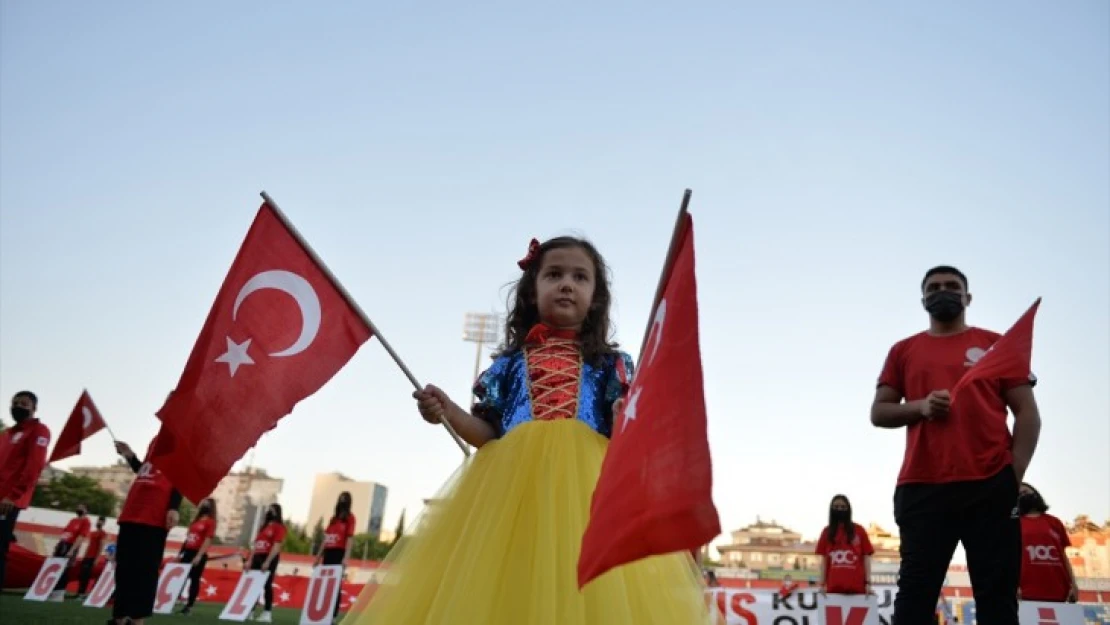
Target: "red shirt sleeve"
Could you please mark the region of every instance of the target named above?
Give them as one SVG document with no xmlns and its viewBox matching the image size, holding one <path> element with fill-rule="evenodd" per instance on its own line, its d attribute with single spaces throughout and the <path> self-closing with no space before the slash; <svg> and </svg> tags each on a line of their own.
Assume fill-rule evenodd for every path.
<svg viewBox="0 0 1110 625">
<path fill-rule="evenodd" d="M 862 555 L 869 556 L 873 555 L 875 551 L 864 528 L 857 524 L 855 526 L 856 535 L 860 537 L 860 543 Z"/>
<path fill-rule="evenodd" d="M 91 528 L 91 524 L 87 515 L 81 519 L 81 521 L 76 536 L 77 537 L 83 537 L 88 536 Z"/>
<path fill-rule="evenodd" d="M 357 524 L 355 515 L 353 513 L 349 515 L 347 521 L 346 532 L 348 537 L 353 537 L 355 533 L 355 528 Z"/>
<path fill-rule="evenodd" d="M 1056 530 L 1061 537 L 1060 543 L 1059 547 L 1062 551 L 1068 547 L 1072 546 L 1070 535 L 1066 527 L 1060 519 L 1054 516 L 1049 515 L 1051 518 Z M 1066 554 L 1060 554 L 1066 558 Z"/>
<path fill-rule="evenodd" d="M 47 450 L 50 440 L 50 432 L 48 428 L 40 423 L 38 428 L 33 432 L 34 440 L 30 442 L 30 448 L 27 461 L 20 476 L 16 481 L 12 492 L 9 497 L 14 501 L 18 501 L 27 493 L 33 490 L 46 464 Z"/>
<path fill-rule="evenodd" d="M 905 387 L 903 377 L 902 356 L 903 346 L 903 342 L 899 342 L 892 346 L 883 365 L 880 375 L 877 381 L 877 386 L 888 386 L 894 389 L 904 396 L 905 394 Z"/>
<path fill-rule="evenodd" d="M 273 541 L 275 546 L 281 546 L 286 536 L 287 530 L 284 524 L 276 524 L 274 528 L 273 537 Z"/>
<path fill-rule="evenodd" d="M 818 555 L 827 556 L 829 552 L 829 543 L 827 539 L 827 528 L 822 531 L 815 549 L 815 553 Z"/>
</svg>

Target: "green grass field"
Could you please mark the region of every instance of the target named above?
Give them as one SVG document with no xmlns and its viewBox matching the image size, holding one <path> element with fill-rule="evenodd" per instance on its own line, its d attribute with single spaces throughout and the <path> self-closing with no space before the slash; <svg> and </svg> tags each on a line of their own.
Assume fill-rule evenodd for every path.
<svg viewBox="0 0 1110 625">
<path fill-rule="evenodd" d="M 103 625 L 111 615 L 110 607 L 103 609 L 86 608 L 76 599 L 69 599 L 64 603 L 39 603 L 22 600 L 23 593 L 3 592 L 0 596 L 0 624 L 7 625 Z M 224 604 L 197 603 L 191 615 L 156 615 L 146 621 L 150 623 L 177 623 L 181 625 L 202 624 L 206 625 L 225 624 L 229 621 L 220 621 L 218 617 Z M 276 608 L 273 613 L 273 623 L 283 625 L 295 625 L 299 622 L 300 614 L 298 610 Z"/>
</svg>

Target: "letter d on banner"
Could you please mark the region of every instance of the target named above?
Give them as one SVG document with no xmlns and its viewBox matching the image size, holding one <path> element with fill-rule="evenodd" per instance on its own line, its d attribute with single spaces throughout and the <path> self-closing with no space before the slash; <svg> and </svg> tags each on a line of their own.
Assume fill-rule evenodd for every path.
<svg viewBox="0 0 1110 625">
<path fill-rule="evenodd" d="M 339 594 L 342 577 L 342 565 L 337 565 L 316 566 L 310 580 L 299 625 L 331 625 L 332 617 Z"/>
<path fill-rule="evenodd" d="M 823 617 L 824 625 L 880 625 L 879 613 L 876 597 L 867 595 L 844 595 L 830 594 L 822 599 L 819 594 L 818 607 L 819 612 Z"/>
<path fill-rule="evenodd" d="M 114 562 L 108 560 L 105 564 L 95 585 L 83 604 L 85 607 L 102 608 L 105 606 L 115 589 L 114 568 Z"/>
<path fill-rule="evenodd" d="M 42 602 L 46 600 L 58 581 L 62 573 L 68 565 L 68 558 L 48 558 L 44 562 L 34 582 L 28 590 L 24 597 L 25 600 Z"/>
<path fill-rule="evenodd" d="M 171 614 L 177 599 L 181 594 L 191 568 L 191 564 L 181 563 L 170 563 L 165 566 L 160 577 L 155 598 L 153 613 L 158 614 Z"/>
<path fill-rule="evenodd" d="M 226 605 L 219 618 L 221 620 L 228 620 L 242 622 L 249 616 L 253 607 L 263 592 L 265 582 L 270 573 L 266 571 L 250 570 L 252 571 L 244 571 L 233 593 L 230 602 Z"/>
</svg>

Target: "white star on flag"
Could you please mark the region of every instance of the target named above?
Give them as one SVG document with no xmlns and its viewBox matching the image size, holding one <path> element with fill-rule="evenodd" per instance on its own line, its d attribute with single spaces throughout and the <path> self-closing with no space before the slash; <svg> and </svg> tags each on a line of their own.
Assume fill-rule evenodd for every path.
<svg viewBox="0 0 1110 625">
<path fill-rule="evenodd" d="M 284 603 L 290 601 L 291 597 L 290 593 L 286 592 L 282 592 L 279 600 Z"/>
<path fill-rule="evenodd" d="M 248 350 L 252 339 L 247 339 L 242 343 L 237 343 L 228 337 L 226 339 L 227 351 L 216 359 L 215 362 L 223 362 L 228 364 L 230 369 L 230 375 L 233 377 L 240 365 L 249 364 L 255 364 L 253 360 L 248 354 Z"/>
<path fill-rule="evenodd" d="M 215 586 L 211 585 L 209 585 L 205 590 L 206 595 L 212 597 L 210 596 L 215 596 L 217 594 L 217 590 Z"/>
<path fill-rule="evenodd" d="M 635 420 L 637 416 L 637 402 L 643 388 L 637 388 L 630 396 L 628 403 L 623 412 L 624 418 L 621 429 L 623 432 L 631 421 Z"/>
</svg>

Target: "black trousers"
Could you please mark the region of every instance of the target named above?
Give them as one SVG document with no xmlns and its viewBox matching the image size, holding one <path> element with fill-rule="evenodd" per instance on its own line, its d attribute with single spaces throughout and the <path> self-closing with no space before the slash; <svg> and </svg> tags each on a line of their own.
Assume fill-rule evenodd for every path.
<svg viewBox="0 0 1110 625">
<path fill-rule="evenodd" d="M 343 564 L 343 560 L 346 553 L 346 549 L 330 548 L 324 550 L 322 554 L 322 565 L 339 565 Z M 337 600 L 335 606 L 333 616 L 338 616 L 341 600 Z M 341 599 L 342 593 L 342 577 L 337 588 L 337 594 Z"/>
<path fill-rule="evenodd" d="M 892 625 L 935 625 L 935 610 L 948 567 L 957 544 L 963 542 L 976 605 L 976 618 L 979 625 L 1018 625 L 1018 591 L 1022 558 L 1021 527 L 1017 507 L 1018 483 L 1012 467 L 1008 466 L 988 479 L 944 484 L 908 484 L 897 487 L 894 497 L 894 512 L 901 536 L 901 560 Z"/>
<path fill-rule="evenodd" d="M 0 588 L 3 588 L 6 574 L 6 566 L 7 556 L 11 543 L 14 542 L 14 530 L 17 518 L 20 512 L 18 508 L 14 508 L 0 519 Z"/>
<path fill-rule="evenodd" d="M 265 582 L 264 591 L 265 611 L 272 611 L 273 599 L 273 583 L 280 557 L 276 555 L 271 562 L 269 568 L 270 574 Z M 259 554 L 255 553 L 252 557 L 250 568 L 252 570 L 262 570 L 262 565 L 269 554 Z"/>
<path fill-rule="evenodd" d="M 64 592 L 68 584 L 70 567 L 68 564 L 62 571 L 56 584 L 54 590 Z M 73 546 L 71 543 L 63 542 L 58 542 L 55 547 L 52 557 L 67 557 Z"/>
<path fill-rule="evenodd" d="M 92 575 L 97 558 L 95 557 L 86 557 L 82 559 L 81 566 L 79 572 L 79 580 L 78 595 L 85 595 Z"/>
<path fill-rule="evenodd" d="M 197 551 L 190 549 L 183 549 L 179 554 L 179 562 L 186 563 L 193 563 L 188 576 L 190 581 L 186 606 L 190 608 L 195 604 L 200 588 L 201 577 L 206 567 L 208 560 L 207 554 L 203 555 L 199 561 L 194 561 L 196 557 Z"/>
<path fill-rule="evenodd" d="M 159 573 L 167 535 L 167 528 L 126 522 L 119 524 L 117 544 L 115 577 L 116 585 L 115 601 L 113 605 L 113 618 L 144 619 L 152 615 L 157 589 Z"/>
</svg>

